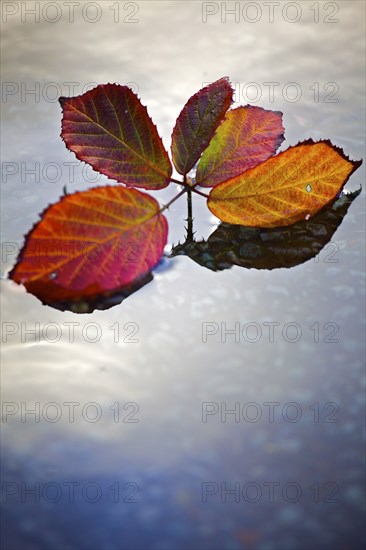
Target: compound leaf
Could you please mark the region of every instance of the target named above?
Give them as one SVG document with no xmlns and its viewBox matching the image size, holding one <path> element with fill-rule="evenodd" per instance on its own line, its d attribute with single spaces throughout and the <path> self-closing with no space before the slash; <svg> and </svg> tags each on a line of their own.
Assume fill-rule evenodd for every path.
<svg viewBox="0 0 366 550">
<path fill-rule="evenodd" d="M 203 187 L 213 187 L 220 183 L 238 175 L 264 161 L 274 154 L 284 139 L 284 129 L 282 123 L 282 113 L 248 105 L 228 111 L 224 120 L 217 130 L 206 150 L 204 151 L 198 164 L 196 176 L 196 183 Z"/>
<path fill-rule="evenodd" d="M 60 98 L 63 114 L 61 135 L 68 149 L 74 152 L 78 159 L 88 163 L 97 171 L 128 186 L 140 187 L 152 190 L 162 189 L 169 184 L 172 168 L 169 158 L 155 126 L 149 117 L 146 107 L 142 105 L 138 97 L 129 87 L 112 84 L 100 85 L 80 96 L 69 98 Z"/>
<path fill-rule="evenodd" d="M 284 151 L 240 175 L 218 185 L 212 189 L 208 201 L 208 206 L 212 213 L 226 223 L 257 227 L 268 227 L 287 226 L 304 219 L 308 219 L 313 216 L 340 193 L 351 174 L 361 165 L 362 161 L 352 161 L 344 155 L 343 151 L 333 145 L 327 140 L 314 143 L 311 139 Z"/>
<path fill-rule="evenodd" d="M 195 164 L 204 150 L 208 145 L 218 126 L 224 117 L 227 110 L 232 103 L 233 90 L 227 78 L 222 78 L 203 88 L 189 99 L 177 119 L 172 135 L 172 146 L 171 146 L 173 162 L 178 172 L 183 175 L 187 174 Z"/>
<path fill-rule="evenodd" d="M 167 239 L 168 226 L 156 200 L 149 195 L 133 189 L 127 189 L 122 186 L 105 186 L 65 196 L 45 210 L 40 221 L 29 233 L 16 265 L 10 274 L 10 278 L 18 283 L 23 283 L 27 290 L 46 303 L 79 300 L 129 288 L 148 274 L 161 258 Z"/>
</svg>

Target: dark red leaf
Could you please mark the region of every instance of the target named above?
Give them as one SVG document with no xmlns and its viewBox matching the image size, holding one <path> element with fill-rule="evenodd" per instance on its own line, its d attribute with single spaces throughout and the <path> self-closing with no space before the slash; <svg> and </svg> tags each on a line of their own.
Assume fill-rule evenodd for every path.
<svg viewBox="0 0 366 550">
<path fill-rule="evenodd" d="M 109 177 L 127 185 L 149 189 L 161 189 L 169 184 L 172 168 L 169 158 L 157 131 L 148 114 L 146 107 L 142 105 L 136 94 L 129 87 L 113 84 L 100 85 L 80 96 L 72 98 L 59 98 L 63 111 L 62 130 L 61 135 L 67 147 L 76 154 L 77 158 L 88 163 L 96 170 Z"/>
<path fill-rule="evenodd" d="M 182 110 L 176 122 L 172 136 L 172 154 L 173 162 L 178 172 L 183 175 L 188 173 L 197 161 L 202 153 L 208 145 L 224 116 L 232 101 L 233 90 L 227 78 L 222 78 L 205 87 L 190 98 Z"/>
</svg>

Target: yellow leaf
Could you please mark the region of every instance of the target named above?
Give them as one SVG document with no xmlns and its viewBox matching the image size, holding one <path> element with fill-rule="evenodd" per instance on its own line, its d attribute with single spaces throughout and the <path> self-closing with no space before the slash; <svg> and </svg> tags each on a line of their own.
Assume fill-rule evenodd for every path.
<svg viewBox="0 0 366 550">
<path fill-rule="evenodd" d="M 208 201 L 208 206 L 213 214 L 226 223 L 257 227 L 273 227 L 290 225 L 303 219 L 309 219 L 339 194 L 352 173 L 361 165 L 363 161 L 351 161 L 342 151 L 327 140 L 314 143 L 311 139 L 292 147 L 234 178 L 217 185 L 211 192 Z"/>
</svg>

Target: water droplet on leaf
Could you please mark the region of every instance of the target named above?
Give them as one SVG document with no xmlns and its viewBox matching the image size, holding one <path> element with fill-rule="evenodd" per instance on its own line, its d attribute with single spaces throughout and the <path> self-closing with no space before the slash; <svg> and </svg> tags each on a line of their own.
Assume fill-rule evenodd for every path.
<svg viewBox="0 0 366 550">
<path fill-rule="evenodd" d="M 310 184 L 308 184 L 306 188 L 306 190 L 309 194 L 312 190 L 312 188 Z"/>
</svg>

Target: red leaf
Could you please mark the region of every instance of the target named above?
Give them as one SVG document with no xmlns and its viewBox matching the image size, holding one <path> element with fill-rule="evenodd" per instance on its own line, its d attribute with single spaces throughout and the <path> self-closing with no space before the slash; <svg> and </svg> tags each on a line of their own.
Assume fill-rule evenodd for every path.
<svg viewBox="0 0 366 550">
<path fill-rule="evenodd" d="M 222 78 L 207 86 L 191 97 L 182 110 L 176 122 L 172 135 L 172 154 L 173 162 L 178 172 L 183 175 L 188 173 L 197 161 L 202 153 L 208 145 L 232 101 L 233 90 L 227 78 Z"/>
<path fill-rule="evenodd" d="M 263 109 L 259 107 L 247 105 L 229 111 L 201 158 L 197 168 L 196 183 L 203 187 L 213 187 L 218 184 L 238 175 L 266 160 L 273 155 L 284 140 L 284 129 L 282 125 L 282 113 Z"/>
<path fill-rule="evenodd" d="M 165 217 L 159 213 L 160 207 L 156 200 L 147 194 L 120 186 L 106 186 L 66 196 L 44 211 L 40 222 L 29 233 L 16 265 L 10 274 L 10 278 L 18 283 L 23 283 L 29 292 L 33 293 L 43 301 L 49 303 L 94 296 L 118 290 L 138 280 L 150 271 L 160 261 L 167 238 L 168 225 Z"/>
<path fill-rule="evenodd" d="M 88 163 L 96 170 L 109 177 L 127 185 L 149 189 L 161 189 L 169 184 L 172 168 L 168 155 L 154 125 L 149 116 L 146 108 L 130 88 L 114 84 L 100 85 L 80 96 L 72 98 L 59 98 L 63 111 L 62 130 L 61 135 L 68 149 L 74 152 L 77 158 Z"/>
</svg>

